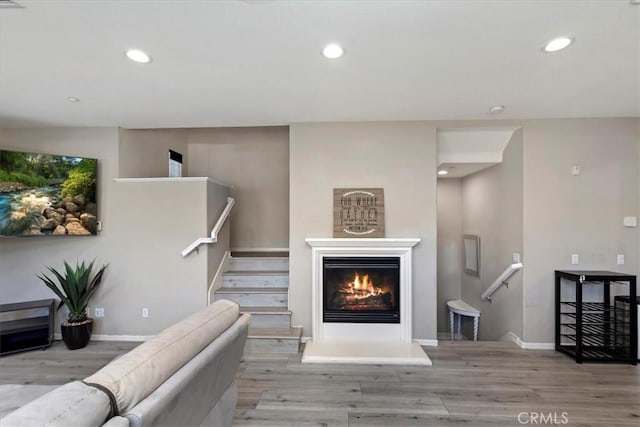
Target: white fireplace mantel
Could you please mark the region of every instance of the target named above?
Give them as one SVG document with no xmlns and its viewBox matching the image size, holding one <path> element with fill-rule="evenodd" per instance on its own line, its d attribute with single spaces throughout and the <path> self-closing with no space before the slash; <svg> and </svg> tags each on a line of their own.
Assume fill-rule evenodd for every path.
<svg viewBox="0 0 640 427">
<path fill-rule="evenodd" d="M 420 242 L 421 239 L 417 238 L 306 238 L 305 240 L 309 246 L 313 247 L 324 248 L 332 247 L 335 248 L 385 248 L 389 247 L 406 248 L 411 248 Z"/>
<path fill-rule="evenodd" d="M 417 343 L 412 342 L 412 248 L 420 242 L 420 238 L 306 238 L 306 243 L 312 247 L 312 341 L 307 342 L 302 362 L 373 363 L 399 363 L 430 364 L 429 360 Z M 328 257 L 358 257 L 398 257 L 400 261 L 400 324 L 375 323 L 336 323 L 323 321 L 323 258 Z"/>
</svg>

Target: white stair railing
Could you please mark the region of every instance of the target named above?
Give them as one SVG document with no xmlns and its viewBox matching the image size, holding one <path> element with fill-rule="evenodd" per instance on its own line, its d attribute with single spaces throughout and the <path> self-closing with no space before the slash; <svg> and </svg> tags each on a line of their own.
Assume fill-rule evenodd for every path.
<svg viewBox="0 0 640 427">
<path fill-rule="evenodd" d="M 514 263 L 509 265 L 505 271 L 488 287 L 482 295 L 482 299 L 492 302 L 491 298 L 494 293 L 503 285 L 508 286 L 508 279 L 516 272 L 523 268 L 523 263 Z"/>
<path fill-rule="evenodd" d="M 234 198 L 228 197 L 227 200 L 227 204 L 217 222 L 212 229 L 210 237 L 199 238 L 181 252 L 182 256 L 185 257 L 195 250 L 198 252 L 199 245 L 204 244 L 211 244 L 217 242 L 217 237 L 219 232 L 230 213 L 235 202 Z"/>
</svg>

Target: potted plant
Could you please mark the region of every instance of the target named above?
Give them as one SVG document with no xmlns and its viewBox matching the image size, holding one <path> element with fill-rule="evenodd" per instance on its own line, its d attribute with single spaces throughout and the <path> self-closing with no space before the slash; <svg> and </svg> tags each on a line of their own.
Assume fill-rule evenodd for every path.
<svg viewBox="0 0 640 427">
<path fill-rule="evenodd" d="M 83 348 L 88 344 L 93 328 L 93 319 L 88 316 L 86 309 L 89 302 L 101 283 L 104 272 L 108 265 L 103 265 L 92 278 L 92 272 L 95 260 L 92 260 L 88 265 L 84 261 L 76 263 L 75 268 L 64 261 L 64 271 L 60 272 L 50 266 L 45 267 L 57 278 L 58 284 L 45 274 L 36 276 L 61 299 L 58 309 L 64 304 L 68 310 L 68 316 L 66 322 L 62 323 L 61 330 L 63 340 L 68 349 L 73 350 Z"/>
</svg>

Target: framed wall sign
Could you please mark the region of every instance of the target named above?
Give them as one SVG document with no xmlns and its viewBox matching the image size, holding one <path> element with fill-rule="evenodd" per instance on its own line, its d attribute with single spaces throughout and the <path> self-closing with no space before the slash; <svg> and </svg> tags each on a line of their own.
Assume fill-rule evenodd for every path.
<svg viewBox="0 0 640 427">
<path fill-rule="evenodd" d="M 382 188 L 377 188 L 373 189 L 334 189 L 333 199 L 334 201 L 334 238 L 355 237 L 385 237 L 384 196 L 384 192 Z"/>
</svg>

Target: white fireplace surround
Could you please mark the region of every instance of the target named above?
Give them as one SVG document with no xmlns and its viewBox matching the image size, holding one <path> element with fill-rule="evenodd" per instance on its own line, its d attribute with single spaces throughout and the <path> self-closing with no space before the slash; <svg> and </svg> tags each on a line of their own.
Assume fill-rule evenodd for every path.
<svg viewBox="0 0 640 427">
<path fill-rule="evenodd" d="M 417 343 L 413 343 L 412 327 L 412 248 L 420 242 L 420 238 L 306 238 L 306 242 L 312 247 L 312 340 L 306 343 L 302 361 L 321 363 L 376 363 L 431 364 L 429 359 Z M 324 257 L 397 257 L 400 261 L 400 324 L 359 323 L 336 323 L 323 321 L 323 261 Z"/>
</svg>

